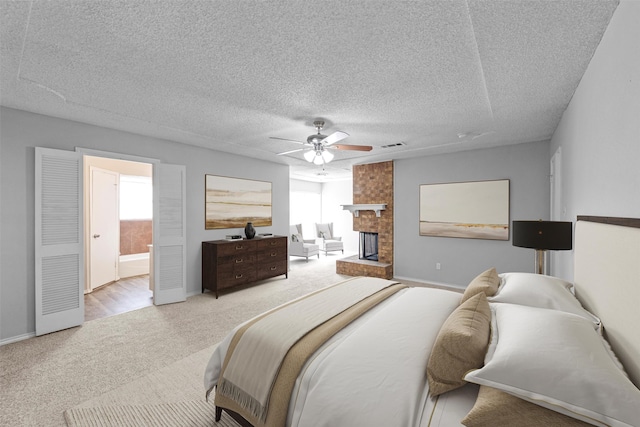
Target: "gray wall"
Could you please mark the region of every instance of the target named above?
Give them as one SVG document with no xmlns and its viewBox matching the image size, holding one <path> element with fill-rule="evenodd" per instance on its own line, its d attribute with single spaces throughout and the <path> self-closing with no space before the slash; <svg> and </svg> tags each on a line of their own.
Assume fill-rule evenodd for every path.
<svg viewBox="0 0 640 427">
<path fill-rule="evenodd" d="M 513 247 L 508 241 L 419 236 L 419 185 L 424 184 L 505 179 L 510 179 L 510 220 L 549 219 L 549 141 L 508 146 L 504 148 L 495 148 L 395 161 L 394 195 L 395 211 L 394 230 L 394 275 L 398 278 L 465 287 L 478 273 L 495 266 L 498 272 L 517 271 L 534 272 L 535 252 L 531 249 Z M 442 265 L 440 270 L 435 269 L 438 262 Z"/>
<path fill-rule="evenodd" d="M 187 185 L 187 293 L 194 294 L 201 290 L 201 241 L 222 238 L 227 234 L 242 230 L 204 230 L 204 175 L 210 174 L 268 181 L 273 182 L 273 227 L 260 227 L 258 231 L 287 235 L 289 223 L 289 170 L 288 166 L 185 145 L 177 143 L 5 108 L 0 109 L 0 136 L 1 176 L 0 199 L 1 212 L 0 271 L 0 341 L 27 335 L 35 331 L 34 284 L 34 156 L 36 146 L 74 151 L 75 146 L 158 159 L 166 163 L 186 165 Z"/>
<path fill-rule="evenodd" d="M 614 216 L 640 218 L 640 50 L 637 45 L 640 38 L 640 1 L 622 0 L 616 10 L 604 35 L 551 141 L 551 153 L 562 147 L 562 190 L 564 197 L 565 220 L 575 221 L 578 215 Z M 559 276 L 573 280 L 573 251 L 562 252 Z"/>
</svg>

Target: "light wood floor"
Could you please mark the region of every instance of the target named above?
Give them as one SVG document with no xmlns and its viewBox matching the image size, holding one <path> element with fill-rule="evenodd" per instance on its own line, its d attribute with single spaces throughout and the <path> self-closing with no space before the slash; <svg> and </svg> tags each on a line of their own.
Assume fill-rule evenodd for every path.
<svg viewBox="0 0 640 427">
<path fill-rule="evenodd" d="M 149 280 L 149 275 L 144 275 L 123 279 L 103 286 L 84 296 L 85 302 L 85 321 L 106 317 L 149 306 L 153 304 L 152 293 L 148 288 Z"/>
</svg>

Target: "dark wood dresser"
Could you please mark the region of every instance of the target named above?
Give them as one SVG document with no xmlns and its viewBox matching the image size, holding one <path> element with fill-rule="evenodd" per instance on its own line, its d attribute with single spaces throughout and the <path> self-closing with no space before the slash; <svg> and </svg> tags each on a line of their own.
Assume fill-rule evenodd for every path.
<svg viewBox="0 0 640 427">
<path fill-rule="evenodd" d="M 202 292 L 207 289 L 215 293 L 217 299 L 219 291 L 284 274 L 288 278 L 287 262 L 288 258 L 287 236 L 274 236 L 247 240 L 219 240 L 202 242 Z"/>
</svg>

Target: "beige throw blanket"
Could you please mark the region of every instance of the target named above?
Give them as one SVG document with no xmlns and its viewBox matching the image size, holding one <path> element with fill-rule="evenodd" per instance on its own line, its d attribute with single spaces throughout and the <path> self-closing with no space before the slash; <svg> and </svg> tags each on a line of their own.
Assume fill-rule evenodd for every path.
<svg viewBox="0 0 640 427">
<path fill-rule="evenodd" d="M 405 287 L 384 279 L 362 277 L 348 280 L 293 302 L 254 320 L 237 331 L 226 355 L 216 392 L 215 405 L 238 412 L 255 425 L 283 425 L 286 419 L 287 405 L 295 379 L 305 361 L 323 342 L 360 315 L 392 294 Z M 277 404 L 270 400 L 278 400 Z"/>
</svg>

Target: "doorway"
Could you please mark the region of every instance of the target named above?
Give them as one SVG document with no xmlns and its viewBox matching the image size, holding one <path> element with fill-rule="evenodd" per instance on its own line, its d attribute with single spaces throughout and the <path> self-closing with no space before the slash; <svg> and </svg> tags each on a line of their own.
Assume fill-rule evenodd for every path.
<svg viewBox="0 0 640 427">
<path fill-rule="evenodd" d="M 151 163 L 153 173 L 153 250 L 151 255 L 153 298 L 154 306 L 186 301 L 186 166 L 163 163 L 158 160 L 81 148 L 77 146 L 75 152 L 41 147 L 35 147 L 35 248 L 34 252 L 35 294 L 35 329 L 38 336 L 81 325 L 84 320 L 84 300 L 83 295 L 88 283 L 86 264 L 88 242 L 90 238 L 88 226 L 88 204 L 84 203 L 89 187 L 86 182 L 88 175 L 85 165 L 84 156 L 90 156 Z"/>
<path fill-rule="evenodd" d="M 562 221 L 565 216 L 563 204 L 562 183 L 562 151 L 560 146 L 550 160 L 550 221 Z M 548 251 L 548 256 L 549 274 L 561 277 L 561 272 L 557 270 L 561 264 L 560 263 L 561 255 L 559 251 Z"/>
<path fill-rule="evenodd" d="M 86 236 L 87 248 L 85 271 L 87 279 L 85 290 L 85 321 L 138 309 L 153 304 L 153 289 L 149 282 L 150 272 L 150 249 L 153 242 L 152 226 L 153 218 L 153 187 L 152 180 L 153 164 L 85 155 L 84 159 L 85 169 L 85 189 L 88 189 L 85 199 Z"/>
<path fill-rule="evenodd" d="M 119 228 L 118 214 L 119 198 L 118 190 L 119 186 L 119 173 L 94 166 L 90 166 L 89 218 L 89 226 L 90 244 L 89 248 L 90 258 L 88 262 L 90 263 L 89 290 L 92 291 L 99 287 L 118 280 L 117 272 Z"/>
<path fill-rule="evenodd" d="M 90 293 L 84 294 L 84 320 L 87 321 L 111 316 L 135 310 L 153 305 L 152 293 L 149 289 L 149 275 L 143 275 L 121 279 L 105 286 L 103 286 Z"/>
</svg>

